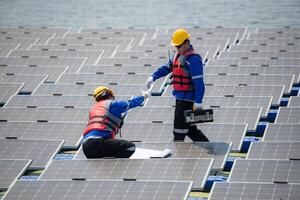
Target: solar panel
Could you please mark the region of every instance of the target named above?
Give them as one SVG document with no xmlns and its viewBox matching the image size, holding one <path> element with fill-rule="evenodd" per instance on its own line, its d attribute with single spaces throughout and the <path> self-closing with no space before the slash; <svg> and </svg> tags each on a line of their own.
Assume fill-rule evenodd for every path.
<svg viewBox="0 0 300 200">
<path fill-rule="evenodd" d="M 300 67 L 294 66 L 278 66 L 274 67 L 248 66 L 244 66 L 240 67 L 236 66 L 224 66 L 212 65 L 208 65 L 203 69 L 205 70 L 204 74 L 220 74 L 218 75 L 225 74 L 245 74 L 249 75 L 253 74 L 266 75 L 274 74 L 272 75 L 280 75 L 284 74 L 289 75 L 295 75 L 294 84 L 299 82 L 300 80 Z"/>
<path fill-rule="evenodd" d="M 204 80 L 205 80 L 205 84 L 220 85 L 284 85 L 284 92 L 286 93 L 290 93 L 295 77 L 294 75 L 260 75 L 254 74 L 256 75 L 205 75 Z"/>
<path fill-rule="evenodd" d="M 37 50 L 13 50 L 9 55 L 9 56 L 20 57 L 26 57 L 33 58 L 31 57 L 48 58 L 68 58 L 72 57 L 79 58 L 87 58 L 85 64 L 88 64 L 92 65 L 97 63 L 103 53 L 103 51 L 85 51 L 81 50 L 77 51 L 55 50 L 50 50 L 45 51 Z"/>
<path fill-rule="evenodd" d="M 20 83 L 20 84 L 24 83 L 24 85 L 21 89 L 20 91 L 26 93 L 32 93 L 33 90 L 38 87 L 38 85 L 45 81 L 47 78 L 47 76 L 31 75 L 21 75 L 9 74 L 1 75 L 0 73 L 0 82 L 9 83 Z"/>
<path fill-rule="evenodd" d="M 280 33 L 278 34 L 283 33 L 295 33 L 300 32 L 300 28 L 292 28 L 288 26 L 287 27 L 277 28 L 258 28 L 256 32 L 259 33 Z"/>
<path fill-rule="evenodd" d="M 269 200 L 288 199 L 295 200 L 300 198 L 300 184 L 281 184 L 259 183 L 221 183 L 215 182 L 209 197 L 209 200 L 230 200 L 234 199 L 245 200 L 251 199 L 252 200 L 263 200 L 267 199 Z"/>
<path fill-rule="evenodd" d="M 139 40 L 140 40 L 144 37 L 147 36 L 147 33 L 143 32 L 134 32 L 130 33 L 126 32 L 126 29 L 124 29 L 125 31 L 124 33 L 120 32 L 85 32 L 71 33 L 67 33 L 64 37 L 64 38 L 69 39 L 91 39 L 89 38 L 95 39 L 104 38 L 108 39 L 115 38 L 133 38 Z"/>
<path fill-rule="evenodd" d="M 90 200 L 114 200 L 118 199 L 131 200 L 163 200 L 167 199 L 178 200 L 186 199 L 193 183 L 189 182 L 170 182 L 148 181 L 99 181 L 101 180 L 93 181 L 69 180 L 54 180 L 22 181 L 22 180 L 16 182 L 12 188 L 8 191 L 3 200 L 12 200 L 19 199 L 28 200 L 49 199 L 53 200 L 55 199 L 66 200 L 70 199 L 75 200 L 83 199 Z"/>
<path fill-rule="evenodd" d="M 85 107 L 86 108 L 90 108 L 95 102 L 93 97 L 89 96 L 13 96 L 10 100 L 5 106 L 6 108 L 9 107 L 28 108 L 32 107 L 45 108 L 56 108 L 60 107 L 67 108 L 81 108 Z M 131 99 L 131 96 L 116 96 L 117 101 L 118 100 L 127 100 Z"/>
<path fill-rule="evenodd" d="M 255 130 L 261 114 L 262 108 L 214 108 L 214 123 L 231 123 L 229 124 L 236 123 L 244 123 L 248 124 L 248 130 Z M 125 120 L 127 122 L 140 122 L 168 123 L 173 122 L 174 118 L 174 108 L 162 107 L 144 107 L 142 108 L 138 108 L 130 111 Z"/>
<path fill-rule="evenodd" d="M 203 188 L 206 179 L 213 163 L 213 159 L 181 159 L 177 158 L 171 159 L 157 159 L 96 159 L 74 160 L 53 160 L 51 163 L 41 176 L 40 180 L 53 179 L 63 179 L 84 178 L 90 180 L 120 180 L 125 179 L 161 181 L 193 181 L 193 188 Z"/>
<path fill-rule="evenodd" d="M 101 34 L 105 33 L 106 34 L 117 34 L 115 35 L 124 34 L 131 34 L 144 33 L 148 33 L 146 34 L 151 36 L 155 33 L 160 31 L 159 30 L 158 28 L 153 29 L 147 28 L 138 28 L 134 27 L 124 28 L 113 28 L 113 29 L 109 27 L 110 28 L 83 28 L 78 32 L 83 33 L 88 33 L 98 35 L 96 34 Z"/>
<path fill-rule="evenodd" d="M 286 38 L 295 39 L 300 38 L 300 32 L 285 32 L 287 33 L 282 32 L 278 33 L 279 32 L 270 32 L 268 33 L 254 33 L 250 34 L 248 38 L 246 39 L 271 39 Z"/>
<path fill-rule="evenodd" d="M 0 66 L 1 74 L 7 74 L 26 75 L 44 75 L 44 76 L 48 75 L 46 82 L 50 82 L 51 83 L 56 81 L 62 73 L 66 72 L 68 68 L 67 66 L 55 66 L 50 67 L 44 66 L 35 67 L 19 66 L 8 66 L 10 67 L 4 66 Z"/>
<path fill-rule="evenodd" d="M 12 49 L 16 49 L 19 45 L 20 44 L 0 44 L 0 54 L 1 58 L 3 55 L 3 57 L 8 55 L 8 54 Z"/>
<path fill-rule="evenodd" d="M 9 139 L 0 139 L 0 158 L 3 159 L 31 159 L 32 161 L 30 168 L 37 169 L 45 168 L 45 167 L 48 163 L 61 148 L 64 141 L 60 140 L 31 140 Z"/>
<path fill-rule="evenodd" d="M 272 105 L 280 105 L 281 98 L 283 94 L 284 86 L 246 86 L 242 85 L 238 86 L 221 86 L 209 85 L 205 85 L 205 97 L 214 97 L 218 96 L 225 97 L 223 96 L 233 97 L 238 96 L 236 97 L 247 96 L 272 96 Z M 165 92 L 164 90 L 163 96 L 172 96 L 172 86 L 167 86 Z"/>
<path fill-rule="evenodd" d="M 56 37 L 61 37 L 66 33 L 72 29 L 70 28 L 58 28 L 50 27 L 52 28 L 44 27 L 37 28 L 27 27 L 1 27 L 0 30 L 0 32 L 5 32 L 10 34 L 13 33 L 19 33 L 23 32 L 25 34 L 50 34 L 55 33 L 56 35 Z"/>
<path fill-rule="evenodd" d="M 194 143 L 176 142 L 177 143 L 172 142 L 170 143 L 136 143 L 136 146 L 142 148 L 157 150 L 163 151 L 165 149 L 170 149 L 172 154 L 171 154 L 170 158 L 211 158 L 215 159 L 212 168 L 223 169 L 224 166 L 229 153 L 231 149 L 231 144 L 227 143 L 219 142 L 220 143 L 208 142 L 198 142 Z"/>
<path fill-rule="evenodd" d="M 273 59 L 216 59 L 210 62 L 209 63 L 209 64 L 214 65 L 218 65 L 237 66 L 246 66 L 253 65 L 265 67 L 272 66 L 284 66 L 282 65 L 291 66 L 299 66 L 300 64 L 300 59 L 298 58 L 293 59 L 291 58 L 275 58 Z"/>
<path fill-rule="evenodd" d="M 53 139 L 53 140 L 57 139 L 66 141 L 62 144 L 65 149 L 74 149 L 78 148 L 81 138 L 82 132 L 86 126 L 86 122 L 84 123 L 77 123 L 79 122 L 74 123 L 68 122 L 69 123 L 57 122 L 40 123 L 32 122 L 1 122 L 0 125 L 1 132 L 0 133 L 0 138 L 7 138 L 30 139 Z"/>
<path fill-rule="evenodd" d="M 1 66 L 12 66 L 10 65 L 16 66 L 14 65 L 23 66 L 33 66 L 31 67 L 37 66 L 41 66 L 39 67 L 46 66 L 68 66 L 69 68 L 68 72 L 71 73 L 75 73 L 85 62 L 87 58 L 54 58 L 56 57 L 50 58 L 37 58 L 17 57 L 0 57 L 0 62 Z"/>
<path fill-rule="evenodd" d="M 218 107 L 263 107 L 262 116 L 267 116 L 271 105 L 272 97 L 254 97 L 248 96 L 250 97 L 204 97 L 203 100 L 203 106 Z M 175 99 L 174 97 L 154 96 L 148 99 L 144 106 L 147 107 L 175 107 Z"/>
<path fill-rule="evenodd" d="M 250 44 L 248 45 L 241 45 L 231 46 L 229 51 L 232 52 L 287 52 L 300 51 L 300 45 L 295 45 L 291 46 L 287 45 L 267 45 L 269 46 L 263 45 L 254 45 Z"/>
<path fill-rule="evenodd" d="M 16 94 L 21 90 L 24 85 L 24 83 L 1 83 L 0 86 L 0 105 L 3 106 L 11 97 L 11 96 Z"/>
<path fill-rule="evenodd" d="M 146 74 L 72 74 L 68 73 L 70 74 L 63 74 L 59 80 L 56 82 L 59 84 L 69 83 L 78 84 L 96 84 L 94 83 L 103 84 L 126 84 L 141 85 L 141 87 L 139 90 L 146 86 L 146 81 L 150 75 Z M 160 92 L 162 89 L 168 77 L 167 76 L 158 80 L 157 80 L 152 90 L 154 92 Z"/>
<path fill-rule="evenodd" d="M 103 57 L 110 57 L 113 53 L 118 47 L 120 45 L 108 45 L 110 44 L 104 45 L 100 45 L 94 46 L 96 45 L 89 44 L 83 45 L 85 44 L 79 45 L 81 44 L 76 45 L 70 44 L 52 45 L 35 45 L 37 44 L 30 46 L 30 49 L 35 50 L 47 51 L 52 50 L 57 50 L 76 51 L 103 51 Z"/>
<path fill-rule="evenodd" d="M 73 94 L 80 95 L 87 95 L 92 96 L 94 89 L 100 85 L 96 84 L 67 84 L 42 84 L 32 93 L 35 95 L 61 95 L 65 96 L 66 95 L 75 95 Z M 141 95 L 140 88 L 141 90 L 141 85 L 112 85 L 102 84 L 113 90 L 116 95 Z"/>
<path fill-rule="evenodd" d="M 87 122 L 88 118 L 88 116 L 89 108 L 38 108 L 32 107 L 30 108 L 0 108 L 0 121 L 9 121 L 7 122 L 14 121 L 26 121 L 49 122 Z"/>
<path fill-rule="evenodd" d="M 31 160 L 21 160 L 23 159 L 16 160 L 4 159 L 0 159 L 0 189 L 6 189 L 10 187 L 16 180 L 17 178 L 23 174 L 31 162 Z"/>
<path fill-rule="evenodd" d="M 151 74 L 158 68 L 155 66 L 142 66 L 138 65 L 134 66 L 135 65 L 123 66 L 125 65 L 119 66 L 101 65 L 95 65 L 91 66 L 85 65 L 79 70 L 79 73 L 88 73 L 107 74 L 105 73 L 111 74 L 115 73 L 115 74 L 119 73 L 128 74 L 138 73 L 143 74 Z"/>
<path fill-rule="evenodd" d="M 276 118 L 275 121 L 275 123 L 290 123 L 299 124 L 300 122 L 300 107 L 280 107 Z"/>
<path fill-rule="evenodd" d="M 288 107 L 300 107 L 300 97 L 298 96 L 291 96 L 288 104 Z"/>
<path fill-rule="evenodd" d="M 254 59 L 265 58 L 270 58 L 268 59 L 275 58 L 299 58 L 299 54 L 300 52 L 295 51 L 293 52 L 254 52 L 234 52 L 229 51 L 225 52 L 222 52 L 219 56 L 219 58 L 226 59 L 234 59 L 232 58 L 241 59 L 251 59 L 256 58 Z"/>
<path fill-rule="evenodd" d="M 243 40 L 240 41 L 240 44 L 245 45 L 251 44 L 254 45 L 285 45 L 295 45 L 295 44 L 299 45 L 300 43 L 298 39 L 283 38 L 273 39 L 274 38 L 270 39 L 269 38 L 265 39 L 259 39 Z"/>
<path fill-rule="evenodd" d="M 168 62 L 168 59 L 164 58 L 152 58 L 148 57 L 134 58 L 124 58 L 119 57 L 115 58 L 101 58 L 97 64 L 98 65 L 110 65 L 115 66 L 130 65 L 149 66 L 160 66 Z"/>
<path fill-rule="evenodd" d="M 0 38 L 0 44 L 3 45 L 18 45 L 18 49 L 27 49 L 33 44 L 37 42 L 39 40 L 36 38 L 13 38 L 7 37 L 9 38 Z"/>
<path fill-rule="evenodd" d="M 274 141 L 278 142 L 282 141 L 295 142 L 300 142 L 300 125 L 298 124 L 267 124 L 263 139 L 263 141 Z"/>
<path fill-rule="evenodd" d="M 269 183 L 300 183 L 300 161 L 298 160 L 260 160 L 236 159 L 229 177 L 229 182 L 248 182 Z"/>
<path fill-rule="evenodd" d="M 247 157 L 247 159 L 277 159 L 290 160 L 299 159 L 300 157 L 300 142 L 255 142 L 251 144 Z"/>
</svg>

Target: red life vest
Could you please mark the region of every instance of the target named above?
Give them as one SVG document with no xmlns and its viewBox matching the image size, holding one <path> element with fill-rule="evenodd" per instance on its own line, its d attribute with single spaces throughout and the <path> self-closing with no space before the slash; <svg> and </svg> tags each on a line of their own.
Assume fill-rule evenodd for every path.
<svg viewBox="0 0 300 200">
<path fill-rule="evenodd" d="M 172 79 L 173 88 L 174 90 L 185 91 L 190 91 L 194 90 L 194 84 L 193 86 L 191 75 L 189 70 L 187 66 L 186 65 L 186 60 L 189 56 L 197 54 L 193 49 L 190 49 L 180 54 L 177 52 L 172 61 L 172 75 L 173 81 Z"/>
<path fill-rule="evenodd" d="M 104 130 L 111 131 L 113 139 L 121 126 L 122 121 L 123 120 L 119 118 L 110 113 L 109 110 L 111 102 L 111 100 L 103 100 L 98 102 L 90 109 L 89 116 L 89 121 L 85 129 L 84 130 L 83 135 L 86 135 L 89 131 L 93 130 L 97 130 L 104 131 Z"/>
</svg>

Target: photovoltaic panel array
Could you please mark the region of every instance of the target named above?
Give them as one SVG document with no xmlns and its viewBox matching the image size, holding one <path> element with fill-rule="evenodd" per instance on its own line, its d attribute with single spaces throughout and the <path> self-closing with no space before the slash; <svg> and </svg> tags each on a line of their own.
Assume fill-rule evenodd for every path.
<svg viewBox="0 0 300 200">
<path fill-rule="evenodd" d="M 131 179 L 138 180 L 173 181 L 193 181 L 193 188 L 203 188 L 210 169 L 213 163 L 213 159 L 159 159 L 106 159 L 62 160 L 53 160 L 51 163 L 41 176 L 41 180 L 52 179 L 65 179 L 84 178 L 89 180 L 94 179 L 114 180 Z"/>
<path fill-rule="evenodd" d="M 276 118 L 275 123 L 290 123 L 299 124 L 300 122 L 300 107 L 280 107 Z"/>
<path fill-rule="evenodd" d="M 220 96 L 225 97 L 223 96 L 231 97 L 238 96 L 236 97 L 243 96 L 272 96 L 272 105 L 280 105 L 281 98 L 283 94 L 284 86 L 246 86 L 242 85 L 238 86 L 221 86 L 209 85 L 205 85 L 206 90 L 205 91 L 205 97 L 213 97 Z M 167 86 L 163 94 L 163 96 L 172 96 L 172 86 Z"/>
<path fill-rule="evenodd" d="M 287 58 L 288 59 L 283 58 L 269 59 L 261 58 L 263 59 L 217 59 L 208 63 L 210 66 L 210 64 L 214 65 L 218 65 L 237 66 L 247 66 L 252 65 L 264 67 L 273 66 L 284 66 L 282 65 L 291 66 L 299 66 L 300 64 L 300 59 L 298 58 L 293 59 Z"/>
<path fill-rule="evenodd" d="M 288 104 L 288 107 L 300 107 L 300 97 L 298 96 L 291 96 Z"/>
<path fill-rule="evenodd" d="M 6 189 L 10 187 L 10 185 L 12 185 L 17 178 L 22 175 L 30 164 L 31 162 L 31 160 L 18 159 L 15 160 L 11 159 L 0 159 L 0 189 Z"/>
<path fill-rule="evenodd" d="M 212 191 L 208 199 L 211 200 L 230 200 L 234 199 L 245 200 L 263 200 L 267 199 L 270 200 L 287 199 L 292 200 L 296 200 L 300 198 L 300 184 L 282 184 L 260 183 L 215 183 L 212 189 Z"/>
<path fill-rule="evenodd" d="M 6 109 L 8 107 L 15 107 L 22 108 L 26 107 L 31 108 L 31 107 L 46 108 L 60 108 L 58 107 L 65 108 L 89 108 L 93 105 L 95 101 L 93 97 L 91 96 L 12 96 L 12 98 L 5 105 Z M 118 100 L 128 100 L 132 98 L 131 96 L 116 96 L 117 101 Z"/>
<path fill-rule="evenodd" d="M 263 108 L 214 108 L 214 123 L 248 123 L 248 130 L 255 130 L 260 116 Z M 149 122 L 158 123 L 166 123 L 173 122 L 174 118 L 174 108 L 164 107 L 144 107 L 142 108 L 138 108 L 134 110 L 131 110 L 125 119 L 126 122 L 141 122 L 145 123 L 146 122 L 151 123 Z"/>
<path fill-rule="evenodd" d="M 1 83 L 0 86 L 0 103 L 2 107 L 11 97 L 11 96 L 16 94 L 21 90 L 24 85 L 24 83 Z"/>
<path fill-rule="evenodd" d="M 247 97 L 204 97 L 203 100 L 203 106 L 218 107 L 259 107 L 263 108 L 262 115 L 263 116 L 267 116 L 269 109 L 270 109 L 272 97 L 254 97 L 251 96 Z M 153 96 L 146 102 L 144 106 L 147 107 L 175 107 L 175 98 L 173 97 L 169 97 Z"/>
<path fill-rule="evenodd" d="M 54 156 L 59 151 L 63 144 L 63 140 L 30 140 L 10 139 L 0 139 L 0 159 L 31 159 L 32 161 L 32 165 L 31 163 L 30 168 L 37 169 L 45 168 L 45 167 L 48 163 Z"/>
<path fill-rule="evenodd" d="M 256 58 L 254 59 L 265 58 L 298 58 L 299 54 L 299 52 L 260 52 L 232 52 L 228 51 L 226 52 L 222 52 L 219 57 L 219 58 L 226 59 L 234 59 L 232 58 L 241 59 L 251 59 Z"/>
<path fill-rule="evenodd" d="M 147 143 L 150 142 L 173 142 L 173 123 L 133 123 L 125 122 L 122 128 L 122 138 L 131 141 Z M 243 139 L 246 133 L 247 128 L 247 124 L 212 124 L 207 123 L 197 126 L 208 138 L 212 142 L 221 142 L 232 143 L 232 150 L 240 150 Z M 188 140 L 188 138 L 185 139 Z"/>
<path fill-rule="evenodd" d="M 120 73 L 125 74 L 135 74 L 133 73 L 140 74 L 148 74 L 149 77 L 156 69 L 156 67 L 152 66 L 131 66 L 133 65 L 125 66 L 118 66 L 100 65 L 102 66 L 96 65 L 85 65 L 80 69 L 79 73 L 87 73 L 106 74 Z"/>
<path fill-rule="evenodd" d="M 177 182 L 143 181 L 107 181 L 109 180 L 102 181 L 98 180 L 92 181 L 70 180 L 40 180 L 36 181 L 17 181 L 4 197 L 3 200 L 17 200 L 15 199 L 32 200 L 46 199 L 53 200 L 57 199 L 66 200 L 70 199 L 75 200 L 83 199 L 90 200 L 114 200 L 118 199 L 129 200 L 167 200 L 165 199 L 179 200 L 186 199 L 191 188 L 192 182 Z"/>
<path fill-rule="evenodd" d="M 300 160 L 259 160 L 237 159 L 234 164 L 229 178 L 229 182 L 246 182 L 269 183 L 290 183 L 288 184 L 295 183 L 300 183 Z"/>
<path fill-rule="evenodd" d="M 94 89 L 100 85 L 92 84 L 42 84 L 32 93 L 35 95 L 54 95 L 59 96 L 57 95 L 70 96 L 75 94 L 78 95 L 87 95 L 92 96 L 93 94 Z M 141 85 L 111 85 L 103 84 L 103 85 L 108 87 L 113 90 L 116 95 L 141 95 L 140 88 L 141 90 Z"/>
<path fill-rule="evenodd" d="M 7 138 L 30 139 L 32 140 L 37 139 L 43 139 L 60 140 L 64 140 L 63 147 L 67 149 L 74 149 L 78 148 L 81 138 L 82 132 L 86 126 L 86 122 L 80 123 L 76 122 L 76 123 L 67 122 L 69 123 L 57 122 L 38 123 L 36 122 L 1 122 L 0 125 L 1 132 L 0 133 L 0 138 Z"/>
<path fill-rule="evenodd" d="M 280 159 L 289 160 L 300 159 L 300 142 L 255 142 L 251 144 L 247 157 L 247 159 Z"/>
<path fill-rule="evenodd" d="M 254 45 L 248 44 L 250 45 L 243 45 L 231 46 L 230 48 L 230 52 L 287 52 L 300 51 L 300 45 L 287 45 L 283 44 L 267 46 L 265 45 Z"/>
<path fill-rule="evenodd" d="M 282 141 L 289 142 L 300 142 L 300 124 L 267 124 L 267 126 L 264 134 L 263 141 L 267 141 L 282 142 Z"/>
</svg>

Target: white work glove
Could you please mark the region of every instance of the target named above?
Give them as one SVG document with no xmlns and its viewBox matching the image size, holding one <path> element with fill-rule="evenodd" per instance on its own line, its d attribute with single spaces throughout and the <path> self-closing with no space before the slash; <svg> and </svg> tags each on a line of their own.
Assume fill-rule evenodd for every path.
<svg viewBox="0 0 300 200">
<path fill-rule="evenodd" d="M 148 89 L 150 89 L 152 84 L 153 84 L 154 81 L 152 76 L 150 76 L 147 80 L 146 84 Z"/>
<path fill-rule="evenodd" d="M 149 90 L 147 91 L 141 90 L 142 96 L 145 98 L 143 99 L 147 99 L 150 95 L 150 91 Z"/>
<path fill-rule="evenodd" d="M 203 108 L 202 103 L 194 103 L 193 110 L 194 111 L 198 110 L 202 110 Z"/>
</svg>

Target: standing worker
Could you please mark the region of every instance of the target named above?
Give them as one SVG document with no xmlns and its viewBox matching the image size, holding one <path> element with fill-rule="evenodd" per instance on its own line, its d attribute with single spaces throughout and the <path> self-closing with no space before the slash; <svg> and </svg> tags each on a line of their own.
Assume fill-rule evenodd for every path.
<svg viewBox="0 0 300 200">
<path fill-rule="evenodd" d="M 93 95 L 96 102 L 90 110 L 89 115 L 89 121 L 83 133 L 82 149 L 84 153 L 87 158 L 99 158 L 106 157 L 125 158 L 129 158 L 135 151 L 135 144 L 131 142 L 121 139 L 114 139 L 115 135 L 117 134 L 123 123 L 123 114 L 134 107 L 141 106 L 146 98 L 148 98 L 148 92 L 142 91 L 142 96 L 137 96 L 130 100 L 126 101 L 120 101 L 114 100 L 114 95 L 113 91 L 108 88 L 104 86 L 100 86 L 95 89 Z"/>
<path fill-rule="evenodd" d="M 204 95 L 205 89 L 203 78 L 203 67 L 201 55 L 197 54 L 190 43 L 190 36 L 188 32 L 184 29 L 177 29 L 173 34 L 172 38 L 171 45 L 175 47 L 177 51 L 173 58 L 166 64 L 157 69 L 147 80 L 147 87 L 150 88 L 154 81 L 171 73 L 172 73 L 172 78 L 173 92 L 172 92 L 176 99 L 176 105 L 175 112 L 173 133 L 174 137 L 174 141 L 183 141 L 185 138 L 187 136 L 194 141 L 209 141 L 207 137 L 198 129 L 196 125 L 189 125 L 185 123 L 184 110 L 195 110 L 202 109 L 202 100 Z"/>
</svg>

